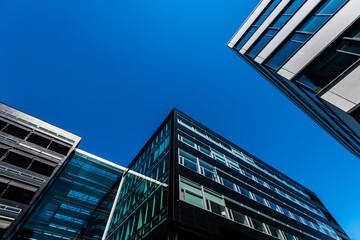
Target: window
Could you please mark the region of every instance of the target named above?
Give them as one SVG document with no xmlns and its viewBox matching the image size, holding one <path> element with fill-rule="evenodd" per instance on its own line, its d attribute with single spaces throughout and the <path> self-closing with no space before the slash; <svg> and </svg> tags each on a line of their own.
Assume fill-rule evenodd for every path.
<svg viewBox="0 0 360 240">
<path fill-rule="evenodd" d="M 204 208 L 204 202 L 203 200 L 201 186 L 195 183 L 191 183 L 182 179 L 180 179 L 180 189 L 181 193 L 180 195 L 180 199 L 191 204 L 201 208 Z"/>
<path fill-rule="evenodd" d="M 217 176 L 216 171 L 214 167 L 202 161 L 199 161 L 200 167 L 200 173 L 205 176 L 215 181 L 217 181 L 216 176 Z"/>
<path fill-rule="evenodd" d="M 234 220 L 235 221 L 243 225 L 248 226 L 249 226 L 249 224 L 246 216 L 243 214 L 233 210 L 232 211 L 231 209 Z"/>
<path fill-rule="evenodd" d="M 284 232 L 285 235 L 287 240 L 296 240 L 295 236 L 292 235 L 288 233 Z"/>
<path fill-rule="evenodd" d="M 3 198 L 21 203 L 28 204 L 29 204 L 37 189 L 38 188 L 33 187 L 29 185 L 20 183 L 18 182 L 12 181 L 6 190 L 2 197 Z"/>
<path fill-rule="evenodd" d="M 243 195 L 251 199 L 252 199 L 251 193 L 247 190 L 239 186 L 238 185 L 239 192 Z"/>
<path fill-rule="evenodd" d="M 214 213 L 218 214 L 224 217 L 228 217 L 227 211 L 226 210 L 224 201 L 221 195 L 218 194 L 214 192 L 210 192 L 209 190 L 206 190 L 204 191 L 207 208 L 207 209 Z"/>
<path fill-rule="evenodd" d="M 67 154 L 70 149 L 70 147 L 65 146 L 59 143 L 53 142 L 52 142 L 49 147 L 49 149 L 60 154 L 65 155 Z"/>
<path fill-rule="evenodd" d="M 26 169 L 30 164 L 32 160 L 28 157 L 18 154 L 14 152 L 10 152 L 4 159 L 3 162 L 5 162 L 22 168 Z"/>
<path fill-rule="evenodd" d="M 250 217 L 253 228 L 259 231 L 266 233 L 266 229 L 264 223 L 261 222 L 251 218 Z"/>
<path fill-rule="evenodd" d="M 0 159 L 6 152 L 7 154 L 7 149 L 0 147 Z"/>
<path fill-rule="evenodd" d="M 303 4 L 304 0 L 296 0 L 286 7 L 284 12 L 280 15 L 281 16 L 275 20 L 267 29 L 267 30 L 254 46 L 252 47 L 247 55 L 253 58 L 263 49 L 266 44 L 270 42 L 270 41 L 285 24 L 291 17 L 300 7 Z"/>
<path fill-rule="evenodd" d="M 22 128 L 15 126 L 11 124 L 9 125 L 2 131 L 16 137 L 21 138 L 19 139 L 24 139 L 30 132 Z"/>
<path fill-rule="evenodd" d="M 51 166 L 47 164 L 41 162 L 35 161 L 34 161 L 29 168 L 29 170 L 30 170 L 37 173 L 47 176 L 51 176 L 55 168 L 55 166 Z"/>
<path fill-rule="evenodd" d="M 190 154 L 182 150 L 180 150 L 180 156 L 179 158 L 180 164 L 184 166 L 193 170 L 194 171 L 198 172 L 198 162 L 197 158 Z"/>
<path fill-rule="evenodd" d="M 254 193 L 255 200 L 260 203 L 264 205 L 266 205 L 265 199 L 255 194 Z"/>
<path fill-rule="evenodd" d="M 277 238 L 278 239 L 284 240 L 284 237 L 282 235 L 280 230 L 274 227 L 268 225 L 269 231 L 272 236 Z"/>
<path fill-rule="evenodd" d="M 244 36 L 241 40 L 235 47 L 236 50 L 240 50 L 243 46 L 250 38 L 253 34 L 258 28 L 265 20 L 275 8 L 278 4 L 281 1 L 279 0 L 274 0 L 265 10 L 262 14 L 252 26 L 249 30 Z"/>
<path fill-rule="evenodd" d="M 234 183 L 233 183 L 230 181 L 224 178 L 222 178 L 223 185 L 233 190 L 235 190 L 235 186 Z"/>
<path fill-rule="evenodd" d="M 280 211 L 279 207 L 275 204 L 269 201 L 267 201 L 270 208 L 271 208 L 276 211 L 280 212 Z"/>
<path fill-rule="evenodd" d="M 269 60 L 266 64 L 274 70 L 278 70 L 281 66 L 287 62 L 289 58 L 299 50 L 302 46 L 318 29 L 322 27 L 327 20 L 341 7 L 346 0 L 328 0 L 323 2 L 320 8 L 307 20 L 301 24 L 297 29 L 291 36 L 289 40 L 281 47 L 277 51 Z"/>
<path fill-rule="evenodd" d="M 33 133 L 32 133 L 27 140 L 28 141 L 35 144 L 45 148 L 49 145 L 50 141 L 50 139 L 48 139 L 37 134 Z"/>
<path fill-rule="evenodd" d="M 7 124 L 7 122 L 0 120 L 0 130 L 6 126 Z"/>
<path fill-rule="evenodd" d="M 325 52 L 313 63 L 305 70 L 304 74 L 299 77 L 296 81 L 316 92 L 318 92 L 330 83 L 340 75 L 360 58 L 360 46 L 359 37 L 360 29 L 359 25 L 355 23 L 353 28 L 346 32 L 343 38 L 339 40 L 331 47 Z"/>
</svg>

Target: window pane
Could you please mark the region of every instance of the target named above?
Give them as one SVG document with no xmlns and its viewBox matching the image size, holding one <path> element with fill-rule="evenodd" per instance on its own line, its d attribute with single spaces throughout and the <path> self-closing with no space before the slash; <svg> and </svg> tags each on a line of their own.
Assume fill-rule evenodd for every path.
<svg viewBox="0 0 360 240">
<path fill-rule="evenodd" d="M 268 226 L 270 231 L 271 235 L 277 238 L 282 240 L 284 239 L 281 234 L 280 230 L 274 227 L 270 226 Z"/>
<path fill-rule="evenodd" d="M 203 153 L 209 156 L 211 156 L 211 155 L 210 151 L 200 146 L 199 145 L 199 150 Z"/>
<path fill-rule="evenodd" d="M 251 195 L 251 193 L 247 190 L 241 187 L 239 187 L 240 193 L 243 195 L 249 197 L 247 198 L 252 198 Z"/>
<path fill-rule="evenodd" d="M 291 41 L 292 40 L 299 42 L 304 43 L 309 39 L 310 35 L 306 34 L 296 33 L 291 37 Z"/>
<path fill-rule="evenodd" d="M 255 194 L 254 193 L 255 199 L 256 201 L 264 205 L 265 205 L 265 200 L 261 197 Z"/>
<path fill-rule="evenodd" d="M 268 202 L 270 206 L 270 208 L 271 208 L 276 211 L 279 211 L 279 209 L 277 205 L 269 201 Z"/>
<path fill-rule="evenodd" d="M 257 27 L 252 27 L 249 31 L 243 38 L 235 47 L 236 50 L 240 50 L 242 47 L 248 40 L 257 29 Z"/>
<path fill-rule="evenodd" d="M 349 53 L 360 54 L 360 42 L 356 41 L 345 40 L 341 41 L 340 46 L 339 45 L 338 50 L 349 52 Z"/>
<path fill-rule="evenodd" d="M 190 160 L 193 162 L 197 162 L 197 158 L 190 154 L 182 150 L 180 150 L 180 156 L 181 156 Z"/>
<path fill-rule="evenodd" d="M 303 0 L 295 0 L 284 13 L 285 14 L 289 14 L 291 15 L 295 13 L 303 3 L 305 1 Z"/>
<path fill-rule="evenodd" d="M 299 31 L 313 33 L 317 31 L 330 17 L 331 16 L 312 16 L 299 30 Z"/>
<path fill-rule="evenodd" d="M 211 210 L 212 212 L 220 215 L 224 217 L 227 217 L 227 215 L 225 207 L 221 205 L 214 202 L 210 201 Z"/>
<path fill-rule="evenodd" d="M 269 36 L 264 35 L 252 49 L 248 54 L 249 56 L 254 58 L 264 47 L 271 39 L 271 37 Z"/>
<path fill-rule="evenodd" d="M 234 185 L 233 183 L 228 180 L 223 178 L 223 182 L 224 186 L 225 186 L 233 190 L 235 190 Z"/>
<path fill-rule="evenodd" d="M 347 0 L 328 0 L 317 12 L 317 14 L 334 14 L 343 4 Z"/>
<path fill-rule="evenodd" d="M 263 223 L 258 221 L 254 219 L 251 219 L 252 224 L 254 228 L 254 229 L 258 230 L 262 232 L 266 232 L 265 227 Z"/>
<path fill-rule="evenodd" d="M 205 198 L 217 203 L 222 205 L 226 205 L 224 203 L 224 201 L 222 197 L 208 191 L 205 191 Z"/>
<path fill-rule="evenodd" d="M 197 194 L 201 196 L 202 194 L 201 187 L 199 186 L 195 186 L 191 184 L 191 185 L 187 183 L 181 181 L 180 183 L 180 187 L 186 189 L 189 193 L 189 191 Z"/>
<path fill-rule="evenodd" d="M 283 208 L 281 208 L 282 212 L 287 216 L 291 218 L 292 218 L 292 217 L 291 213 L 287 210 Z"/>
<path fill-rule="evenodd" d="M 195 148 L 195 143 L 194 143 L 186 138 L 182 137 L 184 143 L 185 143 L 194 148 Z"/>
<path fill-rule="evenodd" d="M 186 158 L 184 158 L 184 166 L 193 170 L 194 171 L 198 172 L 198 167 L 197 163 L 195 163 L 191 161 L 190 161 Z"/>
<path fill-rule="evenodd" d="M 235 221 L 246 226 L 248 226 L 248 221 L 247 223 L 246 217 L 245 215 L 236 211 L 232 210 L 233 218 L 234 216 L 234 221 Z"/>
<path fill-rule="evenodd" d="M 197 195 L 193 194 L 190 192 L 186 192 L 186 202 L 187 202 L 201 208 L 204 208 L 203 198 Z"/>
<path fill-rule="evenodd" d="M 318 64 L 313 65 L 310 69 L 308 69 L 306 73 L 300 77 L 297 81 L 307 86 L 316 91 L 319 91 L 327 85 L 346 69 L 348 67 L 356 61 L 359 57 L 353 55 L 345 54 L 340 53 L 332 50 L 322 58 L 322 61 L 319 61 Z"/>
<path fill-rule="evenodd" d="M 290 17 L 289 15 L 285 15 L 284 17 L 284 15 L 280 17 L 272 26 L 274 28 L 281 29 L 283 25 L 287 22 Z"/>
<path fill-rule="evenodd" d="M 293 41 L 288 41 L 283 47 L 279 49 L 275 55 L 268 61 L 267 65 L 276 70 L 277 70 L 294 54 L 302 45 L 301 43 L 291 42 Z"/>
<path fill-rule="evenodd" d="M 296 240 L 294 236 L 288 233 L 284 232 L 285 236 L 286 236 L 287 240 Z"/>
</svg>

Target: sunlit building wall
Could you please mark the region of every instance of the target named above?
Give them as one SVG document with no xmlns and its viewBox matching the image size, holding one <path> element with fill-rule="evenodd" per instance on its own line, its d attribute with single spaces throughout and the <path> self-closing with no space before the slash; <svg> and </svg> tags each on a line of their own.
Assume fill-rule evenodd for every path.
<svg viewBox="0 0 360 240">
<path fill-rule="evenodd" d="M 340 142 L 356 155 L 360 157 L 360 104 L 360 86 L 359 82 L 360 70 L 359 62 L 360 56 L 360 26 L 359 22 L 360 10 L 360 1 L 342 0 L 262 0 L 229 42 L 228 46 L 290 99 Z"/>
</svg>

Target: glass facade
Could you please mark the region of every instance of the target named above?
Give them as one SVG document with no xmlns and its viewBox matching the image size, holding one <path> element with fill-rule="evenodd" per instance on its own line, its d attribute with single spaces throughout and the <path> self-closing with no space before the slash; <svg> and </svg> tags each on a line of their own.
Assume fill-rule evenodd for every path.
<svg viewBox="0 0 360 240">
<path fill-rule="evenodd" d="M 247 54 L 250 57 L 254 58 L 272 39 L 277 33 L 287 22 L 296 12 L 304 2 L 304 0 L 295 0 L 289 4 L 284 10 L 282 14 L 280 14 L 277 18 L 267 29 L 261 38 L 258 39 L 256 44 L 251 48 Z"/>
<path fill-rule="evenodd" d="M 313 63 L 305 71 L 296 81 L 307 87 L 312 91 L 317 92 L 321 91 L 322 89 L 334 80 L 342 75 L 351 66 L 359 60 L 360 56 L 360 26 L 357 22 L 354 27 L 346 32 L 341 39 L 340 39 L 330 48 L 325 52 Z"/>
<path fill-rule="evenodd" d="M 235 49 L 240 50 L 243 46 L 250 38 L 253 34 L 266 19 L 280 2 L 282 0 L 273 0 L 271 4 L 267 7 L 261 15 L 262 16 L 259 16 L 257 20 L 252 26 L 243 38 L 239 41 L 235 47 Z"/>
<path fill-rule="evenodd" d="M 274 55 L 268 60 L 266 64 L 272 69 L 277 70 L 288 61 L 291 56 L 301 48 L 310 37 L 328 21 L 343 5 L 347 0 L 328 0 L 321 3 L 317 10 L 313 13 L 311 17 L 303 22 L 295 31 L 284 44 L 282 47 L 278 49 Z"/>
<path fill-rule="evenodd" d="M 245 235 L 238 233 L 238 237 L 255 236 L 255 232 L 260 233 L 280 239 L 288 240 L 309 239 L 344 239 L 344 232 L 333 219 L 326 209 L 312 192 L 262 162 L 185 115 L 179 112 L 176 116 L 176 137 L 179 142 L 178 146 L 179 180 L 179 215 L 183 216 L 182 211 L 195 212 L 181 203 L 186 203 L 194 207 L 213 214 L 224 220 L 216 220 L 219 224 L 219 228 L 223 227 L 220 222 L 227 226 L 226 221 L 237 223 L 246 228 L 242 231 Z M 179 217 L 195 225 L 202 225 L 190 220 L 202 214 L 196 210 L 196 216 L 187 217 Z M 222 234 L 213 229 L 214 234 Z"/>
<path fill-rule="evenodd" d="M 125 172 L 122 183 L 119 188 L 120 193 L 119 197 L 116 201 L 116 207 L 111 222 L 109 230 L 106 234 L 106 239 L 116 240 L 133 239 L 139 239 L 150 233 L 153 230 L 161 223 L 167 219 L 168 203 L 168 189 L 169 175 L 170 149 L 171 121 L 169 120 L 145 148 L 137 158 L 132 163 L 128 171 Z"/>
<path fill-rule="evenodd" d="M 24 221 L 18 228 L 12 239 L 29 239 L 33 240 L 50 239 L 101 239 L 112 205 L 115 196 L 115 192 L 122 174 L 123 170 L 108 164 L 92 157 L 81 151 L 76 151 L 73 156 L 65 165 L 45 192 L 43 196 Z"/>
</svg>

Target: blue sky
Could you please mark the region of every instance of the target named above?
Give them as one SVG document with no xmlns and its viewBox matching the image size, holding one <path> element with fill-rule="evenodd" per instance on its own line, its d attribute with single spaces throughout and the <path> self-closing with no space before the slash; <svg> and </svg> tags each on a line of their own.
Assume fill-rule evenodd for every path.
<svg viewBox="0 0 360 240">
<path fill-rule="evenodd" d="M 47 1 L 41 0 L 2 0 L 0 4 L 0 74 L 2 85 L 1 101 L 25 112 L 83 137 L 80 148 L 99 156 L 125 166 L 129 163 L 173 107 L 177 108 L 317 193 L 319 197 L 352 239 L 360 239 L 360 194 L 358 190 L 360 161 L 335 140 L 225 46 L 227 42 L 250 13 L 259 1 L 217 1 L 164 0 L 152 1 L 136 0 L 132 1 L 58 0 Z"/>
</svg>

